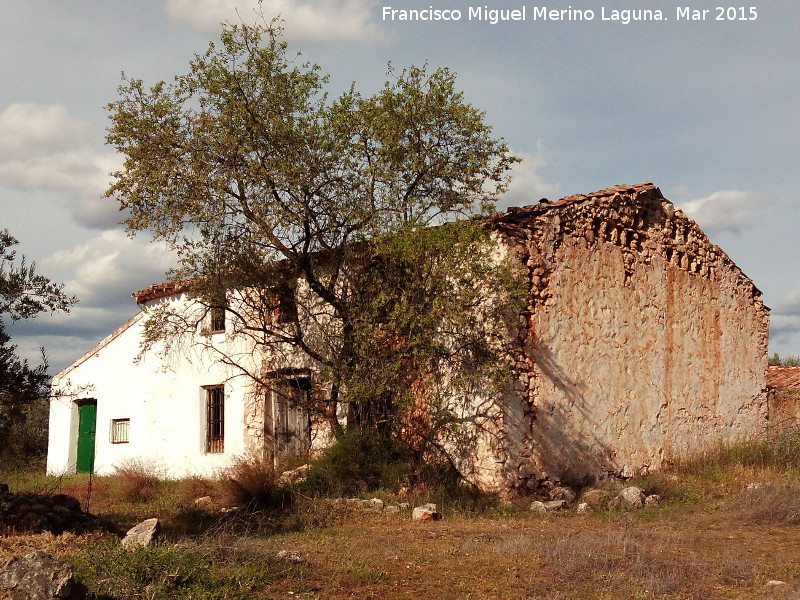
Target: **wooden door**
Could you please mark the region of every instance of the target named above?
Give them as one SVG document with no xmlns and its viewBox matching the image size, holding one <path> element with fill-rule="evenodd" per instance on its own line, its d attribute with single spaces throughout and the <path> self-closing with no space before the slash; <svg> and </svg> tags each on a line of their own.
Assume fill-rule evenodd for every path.
<svg viewBox="0 0 800 600">
<path fill-rule="evenodd" d="M 78 405 L 79 418 L 77 448 L 77 473 L 89 473 L 94 471 L 96 426 L 96 420 L 97 404 L 93 401 L 88 402 L 83 402 Z"/>
<path fill-rule="evenodd" d="M 276 458 L 281 455 L 290 454 L 300 455 L 307 453 L 310 445 L 310 427 L 309 414 L 306 408 L 311 388 L 310 378 L 305 377 L 293 379 L 286 379 L 279 382 L 273 395 L 274 401 L 273 424 L 275 451 Z"/>
</svg>

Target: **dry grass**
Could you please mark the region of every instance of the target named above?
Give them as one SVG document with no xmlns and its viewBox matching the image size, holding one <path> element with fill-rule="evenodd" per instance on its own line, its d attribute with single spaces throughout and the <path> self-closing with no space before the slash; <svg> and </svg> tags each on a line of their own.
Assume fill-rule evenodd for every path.
<svg viewBox="0 0 800 600">
<path fill-rule="evenodd" d="M 779 592 L 786 594 L 800 592 L 797 567 L 800 562 L 797 527 L 783 523 L 751 523 L 742 518 L 742 506 L 729 504 L 709 512 L 699 511 L 663 519 L 611 518 L 606 515 L 583 517 L 569 513 L 545 518 L 475 519 L 457 517 L 426 524 L 411 522 L 407 516 L 386 517 L 340 512 L 336 514 L 316 504 L 319 525 L 294 533 L 269 535 L 264 528 L 242 535 L 243 527 L 222 523 L 199 538 L 181 540 L 176 550 L 154 556 L 152 560 L 170 558 L 170 568 L 188 569 L 192 564 L 179 548 L 191 547 L 191 556 L 205 556 L 202 568 L 208 570 L 209 560 L 226 554 L 254 564 L 274 564 L 274 554 L 283 549 L 298 552 L 307 560 L 302 569 L 276 567 L 269 579 L 248 592 L 254 598 L 299 597 L 352 598 L 546 598 L 683 599 L 780 597 L 766 594 L 765 582 L 776 578 L 788 582 Z M 48 535 L 0 539 L 0 551 L 7 554 L 40 547 L 60 556 L 73 556 L 80 543 L 92 544 L 91 538 L 71 538 L 65 541 Z M 135 568 L 126 564 L 119 572 Z M 93 557 L 104 558 L 94 550 Z"/>
<path fill-rule="evenodd" d="M 258 494 L 271 489 L 275 479 L 267 465 L 241 464 L 221 484 L 199 479 L 161 484 L 159 495 L 145 502 L 122 502 L 111 477 L 95 480 L 95 511 L 121 525 L 132 524 L 134 517 L 159 516 L 166 524 L 166 547 L 131 558 L 96 538 L 37 536 L 0 538 L 0 556 L 41 548 L 85 566 L 95 563 L 113 565 L 113 578 L 106 566 L 94 575 L 107 591 L 125 589 L 125 599 L 148 593 L 144 586 L 160 586 L 165 598 L 379 598 L 389 600 L 429 598 L 655 600 L 800 598 L 800 452 L 793 460 L 781 443 L 792 444 L 793 440 L 771 441 L 726 453 L 721 449 L 699 461 L 689 461 L 633 482 L 664 498 L 660 506 L 630 513 L 600 508 L 588 516 L 569 511 L 537 517 L 526 511 L 498 508 L 471 516 L 453 504 L 444 506 L 445 520 L 432 523 L 412 522 L 407 513 L 393 516 L 367 515 L 340 503 L 296 496 L 291 507 L 221 515 L 194 509 L 193 498 L 234 485 Z M 298 552 L 306 561 L 299 566 L 275 559 L 279 550 Z M 62 485 L 79 490 L 86 480 L 65 480 Z M 770 580 L 784 581 L 784 585 L 766 586 Z"/>
<path fill-rule="evenodd" d="M 142 459 L 129 459 L 115 466 L 116 476 L 109 481 L 113 489 L 111 493 L 119 495 L 120 499 L 126 502 L 148 502 L 157 497 L 162 490 L 163 484 L 166 479 L 166 469 L 157 463 Z"/>
<path fill-rule="evenodd" d="M 267 460 L 260 456 L 250 455 L 237 456 L 232 465 L 218 474 L 215 494 L 221 504 L 229 506 L 234 505 L 238 506 L 255 505 L 269 506 L 278 492 L 277 476 L 271 460 Z"/>
</svg>

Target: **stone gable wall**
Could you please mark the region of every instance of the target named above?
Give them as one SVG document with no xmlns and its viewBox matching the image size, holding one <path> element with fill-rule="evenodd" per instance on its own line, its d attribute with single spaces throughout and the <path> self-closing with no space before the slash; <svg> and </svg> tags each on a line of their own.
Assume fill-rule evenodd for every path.
<svg viewBox="0 0 800 600">
<path fill-rule="evenodd" d="M 545 206 L 529 207 L 502 225 L 529 269 L 530 290 L 520 378 L 528 384 L 521 400 L 510 399 L 506 417 L 505 479 L 511 487 L 533 487 L 545 479 L 579 481 L 607 474 L 628 476 L 660 466 L 663 462 L 721 439 L 730 440 L 761 432 L 767 425 L 766 381 L 768 314 L 754 285 L 719 248 L 711 244 L 696 224 L 673 207 L 653 185 L 646 184 Z"/>
</svg>

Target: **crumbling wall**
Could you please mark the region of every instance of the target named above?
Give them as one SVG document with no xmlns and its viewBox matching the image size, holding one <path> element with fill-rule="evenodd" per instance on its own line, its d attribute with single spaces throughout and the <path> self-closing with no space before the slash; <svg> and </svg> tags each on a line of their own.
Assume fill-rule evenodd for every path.
<svg viewBox="0 0 800 600">
<path fill-rule="evenodd" d="M 769 387 L 768 390 L 769 420 L 769 427 L 771 431 L 777 432 L 794 431 L 800 424 L 800 390 L 794 389 L 786 389 Z"/>
<path fill-rule="evenodd" d="M 723 252 L 708 241 L 697 225 L 672 206 L 651 183 L 632 187 L 618 186 L 591 196 L 577 196 L 528 208 L 498 224 L 514 240 L 529 272 L 530 291 L 520 377 L 527 381 L 527 396 L 521 406 L 509 405 L 505 473 L 510 486 L 535 486 L 544 479 L 583 480 L 609 474 L 631 476 L 720 439 L 730 440 L 763 431 L 767 417 L 765 387 L 768 317 L 759 292 Z"/>
</svg>

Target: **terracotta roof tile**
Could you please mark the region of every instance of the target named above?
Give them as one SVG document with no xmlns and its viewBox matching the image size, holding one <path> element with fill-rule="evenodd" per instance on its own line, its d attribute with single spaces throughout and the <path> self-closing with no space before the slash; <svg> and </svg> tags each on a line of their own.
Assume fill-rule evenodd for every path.
<svg viewBox="0 0 800 600">
<path fill-rule="evenodd" d="M 779 389 L 791 389 L 800 390 L 800 366 L 768 366 L 767 381 L 768 386 Z"/>
<path fill-rule="evenodd" d="M 135 298 L 137 304 L 142 304 L 147 301 L 154 299 L 163 297 L 182 292 L 187 290 L 189 286 L 190 280 L 185 280 L 160 283 L 151 285 L 139 291 L 132 293 L 132 297 Z"/>
</svg>

